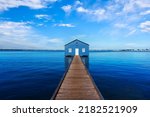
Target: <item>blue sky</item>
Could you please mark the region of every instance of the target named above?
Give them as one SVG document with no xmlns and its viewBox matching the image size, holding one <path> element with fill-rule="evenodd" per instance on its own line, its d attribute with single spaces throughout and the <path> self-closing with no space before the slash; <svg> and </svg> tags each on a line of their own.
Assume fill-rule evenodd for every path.
<svg viewBox="0 0 150 117">
<path fill-rule="evenodd" d="M 63 49 L 65 44 L 75 39 L 78 39 L 85 42 L 90 44 L 90 49 L 124 49 L 135 48 L 133 49 L 142 48 L 150 48 L 150 0 L 0 0 L 0 48 L 7 49 Z"/>
</svg>

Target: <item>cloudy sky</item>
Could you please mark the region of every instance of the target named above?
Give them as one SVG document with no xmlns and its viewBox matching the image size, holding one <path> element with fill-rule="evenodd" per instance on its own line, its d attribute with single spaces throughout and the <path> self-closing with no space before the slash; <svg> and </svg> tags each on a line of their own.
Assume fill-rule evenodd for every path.
<svg viewBox="0 0 150 117">
<path fill-rule="evenodd" d="M 143 48 L 150 48 L 150 0 L 0 0 L 0 49 L 4 48 L 23 49 L 63 49 L 65 44 L 75 39 L 80 39 L 80 40 L 90 44 L 90 49 L 112 49 Z"/>
</svg>

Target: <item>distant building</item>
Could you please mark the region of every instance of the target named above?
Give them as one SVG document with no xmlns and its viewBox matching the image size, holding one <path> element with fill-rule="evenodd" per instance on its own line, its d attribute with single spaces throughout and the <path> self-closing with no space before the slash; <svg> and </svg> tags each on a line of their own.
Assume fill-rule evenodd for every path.
<svg viewBox="0 0 150 117">
<path fill-rule="evenodd" d="M 77 39 L 65 45 L 65 56 L 72 56 L 76 55 L 83 56 L 88 56 L 89 54 L 89 44 L 83 42 Z"/>
</svg>

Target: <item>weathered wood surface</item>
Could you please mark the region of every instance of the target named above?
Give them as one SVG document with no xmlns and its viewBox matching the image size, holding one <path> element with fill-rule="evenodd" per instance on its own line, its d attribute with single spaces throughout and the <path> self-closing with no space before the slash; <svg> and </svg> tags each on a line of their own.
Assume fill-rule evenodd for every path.
<svg viewBox="0 0 150 117">
<path fill-rule="evenodd" d="M 96 100 L 103 99 L 100 93 L 97 89 L 95 85 L 95 84 L 90 76 L 90 75 L 85 66 L 81 60 L 82 59 L 78 56 L 75 56 L 73 59 L 73 60 L 65 77 L 60 86 L 60 87 L 57 92 L 55 97 L 53 98 L 56 100 Z"/>
</svg>

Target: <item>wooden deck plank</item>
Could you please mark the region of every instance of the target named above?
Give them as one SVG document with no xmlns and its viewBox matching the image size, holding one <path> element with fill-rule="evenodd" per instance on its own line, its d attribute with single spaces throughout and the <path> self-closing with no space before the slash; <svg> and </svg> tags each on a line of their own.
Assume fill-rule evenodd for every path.
<svg viewBox="0 0 150 117">
<path fill-rule="evenodd" d="M 81 60 L 82 59 L 78 56 L 75 56 L 73 59 L 73 60 L 63 81 L 54 99 L 57 100 L 96 100 L 103 99 L 98 90 L 97 90 L 95 85 L 92 80 L 88 71 L 87 71 L 85 66 Z"/>
</svg>

